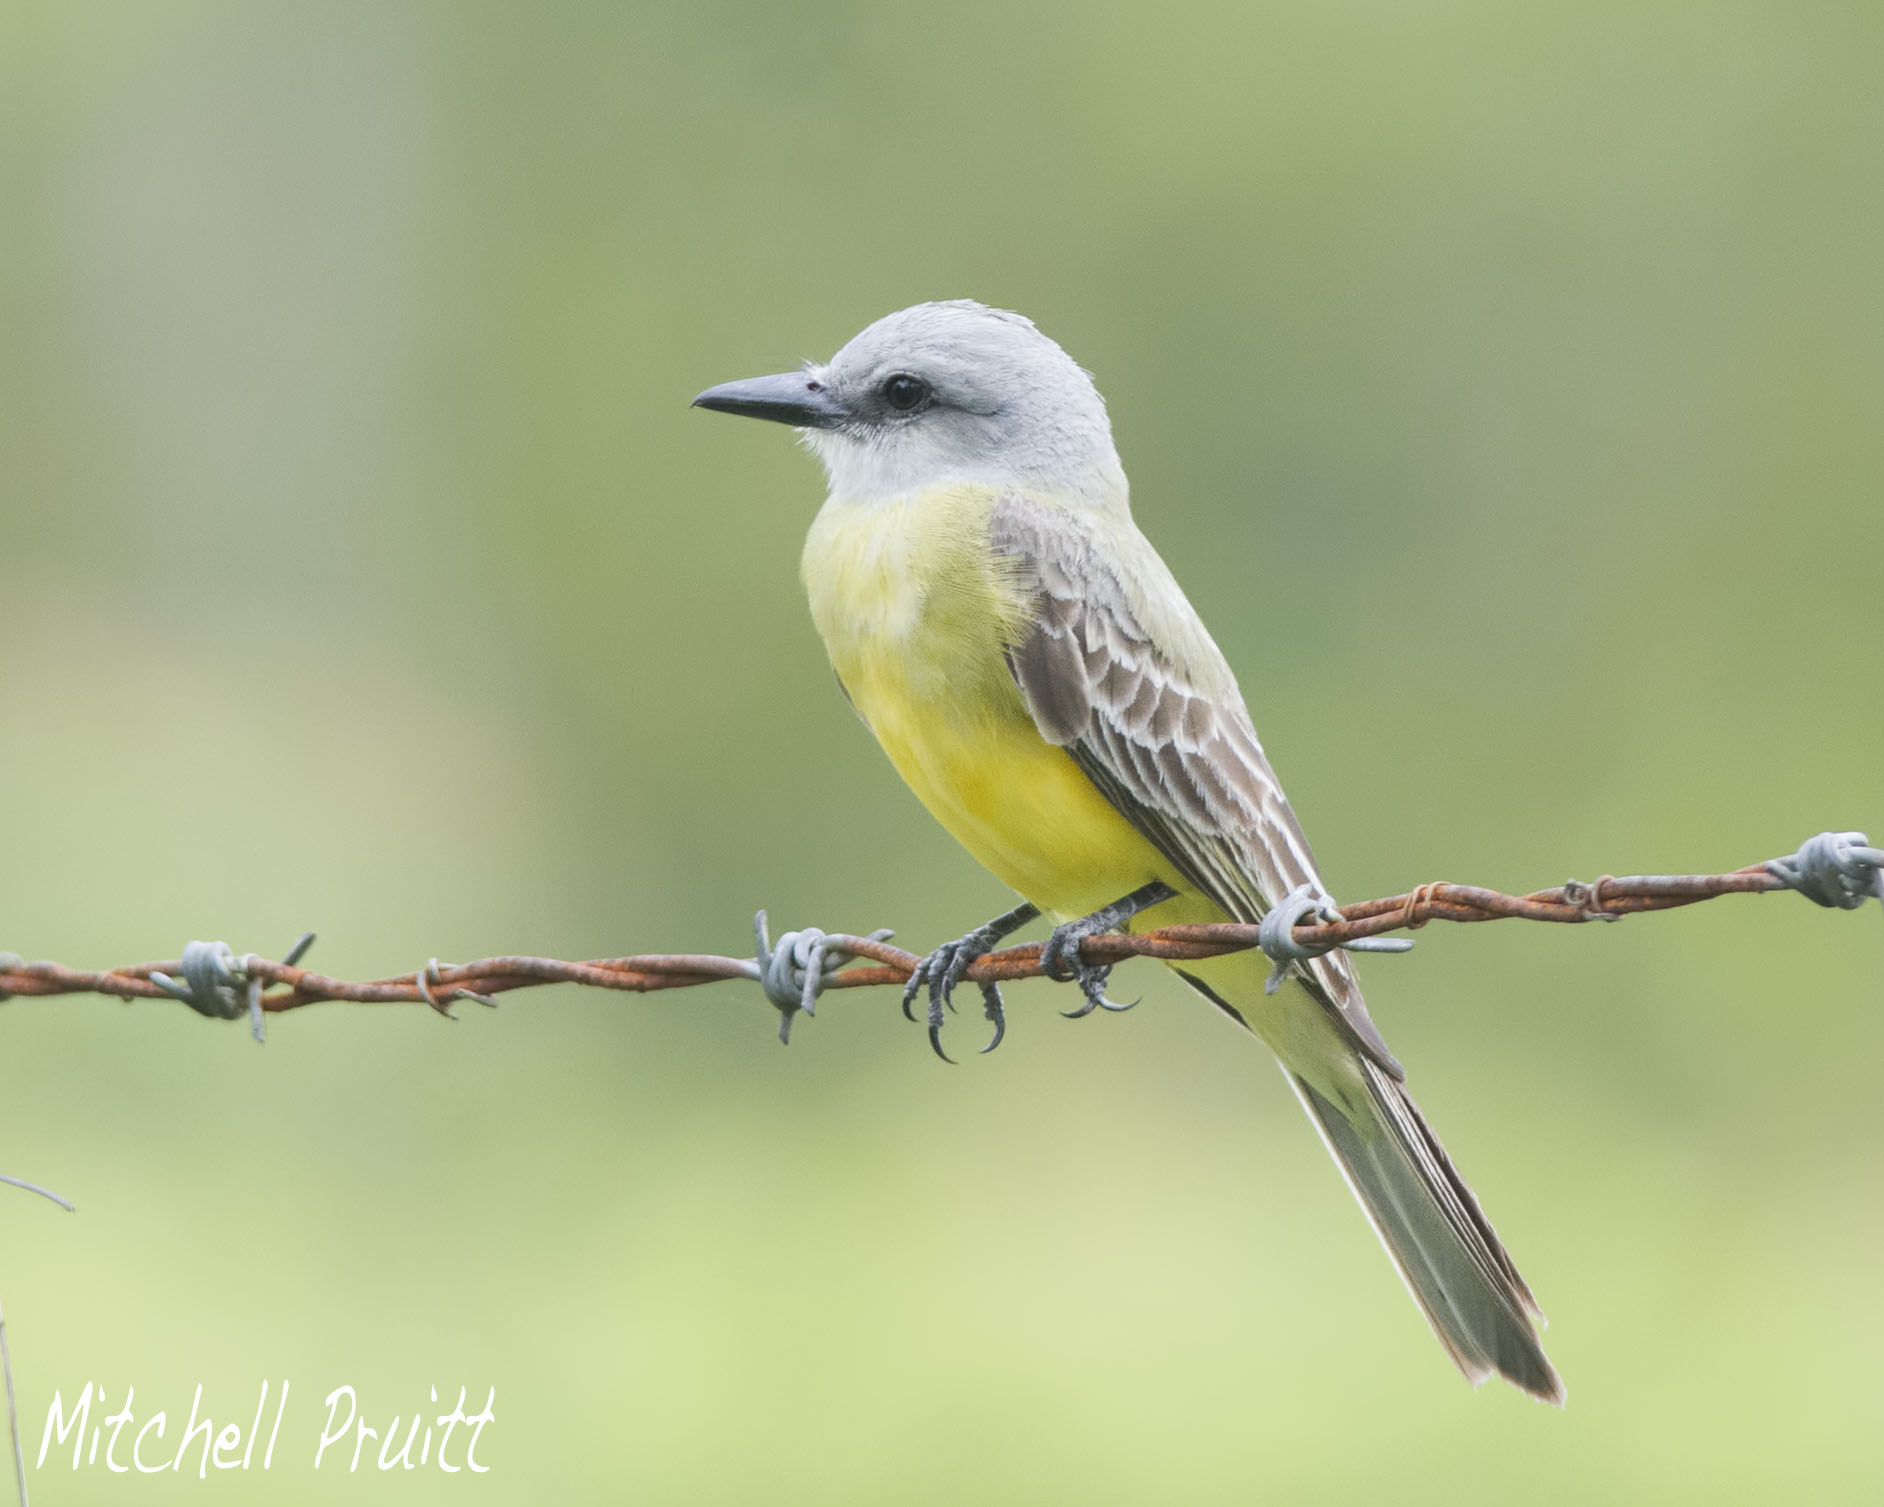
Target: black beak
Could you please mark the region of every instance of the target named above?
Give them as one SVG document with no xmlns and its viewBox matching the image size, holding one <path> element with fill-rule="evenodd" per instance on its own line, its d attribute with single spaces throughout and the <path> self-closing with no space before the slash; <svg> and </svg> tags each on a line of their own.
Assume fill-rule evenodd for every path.
<svg viewBox="0 0 1884 1507">
<path fill-rule="evenodd" d="M 825 387 L 802 371 L 731 382 L 710 388 L 692 400 L 695 407 L 770 420 L 801 428 L 836 428 L 846 420 L 845 411 Z"/>
</svg>

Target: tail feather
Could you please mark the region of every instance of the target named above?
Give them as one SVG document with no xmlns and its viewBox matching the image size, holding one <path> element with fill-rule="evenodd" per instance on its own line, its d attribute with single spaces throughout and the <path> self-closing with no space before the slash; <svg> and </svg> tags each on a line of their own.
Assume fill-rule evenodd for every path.
<svg viewBox="0 0 1884 1507">
<path fill-rule="evenodd" d="M 1560 1405 L 1565 1398 L 1563 1384 L 1541 1348 L 1535 1326 L 1543 1316 L 1474 1197 L 1404 1088 L 1370 1061 L 1359 1060 L 1369 1094 L 1345 1112 L 1297 1074 L 1284 1069 L 1418 1305 L 1456 1365 L 1475 1386 L 1494 1372 L 1540 1399 Z"/>
</svg>

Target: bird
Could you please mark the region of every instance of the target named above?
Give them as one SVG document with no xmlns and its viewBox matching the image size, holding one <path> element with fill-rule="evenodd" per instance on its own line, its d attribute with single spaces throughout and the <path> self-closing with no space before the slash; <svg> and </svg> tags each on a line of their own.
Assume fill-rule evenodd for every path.
<svg viewBox="0 0 1884 1507">
<path fill-rule="evenodd" d="M 1257 736 L 1232 670 L 1159 554 L 1136 526 L 1106 407 L 1091 375 L 1025 316 L 966 299 L 920 303 L 874 321 L 823 363 L 707 388 L 693 406 L 787 424 L 824 466 L 829 495 L 809 528 L 800 568 L 812 615 L 844 695 L 922 804 L 1022 902 L 922 958 L 904 993 L 905 1013 L 925 989 L 931 1043 L 940 1055 L 943 1010 L 973 959 L 1039 916 L 1055 923 L 1041 953 L 1044 972 L 1081 990 L 1080 1014 L 1117 1007 L 1105 994 L 1108 970 L 1080 957 L 1082 939 L 1109 930 L 1204 922 L 1257 922 L 1294 893 L 1326 900 L 1314 857 Z M 1538 1338 L 1544 1316 L 1480 1206 L 1407 1091 L 1404 1072 L 1367 1012 L 1351 960 L 1339 950 L 1282 963 L 1275 978 L 1263 953 L 1248 951 L 1171 965 L 1191 989 L 1270 1048 L 1446 1354 L 1475 1387 L 1495 1373 L 1536 1398 L 1561 1405 L 1565 1391 Z M 1006 1025 L 997 985 L 980 988 L 996 1046 Z"/>
</svg>

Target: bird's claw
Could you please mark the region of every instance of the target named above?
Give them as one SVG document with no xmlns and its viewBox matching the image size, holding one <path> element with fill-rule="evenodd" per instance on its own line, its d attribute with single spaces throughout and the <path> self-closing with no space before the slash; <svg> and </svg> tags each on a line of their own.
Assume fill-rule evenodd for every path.
<svg viewBox="0 0 1884 1507">
<path fill-rule="evenodd" d="M 1117 1013 L 1131 1009 L 1138 1001 L 1121 1004 L 1106 999 L 1104 991 L 1112 966 L 1089 964 L 1080 957 L 1079 947 L 1085 938 L 1110 929 L 1109 925 L 1095 925 L 1092 918 L 1082 918 L 1057 927 L 1043 946 L 1041 957 L 1042 972 L 1051 980 L 1077 983 L 1086 1001 L 1077 1009 L 1060 1013 L 1068 1019 L 1084 1018 L 1098 1008 Z"/>
<path fill-rule="evenodd" d="M 934 950 L 917 964 L 905 986 L 901 1002 L 906 1019 L 914 1021 L 912 1005 L 926 985 L 928 997 L 926 1016 L 930 1043 L 938 1058 L 953 1063 L 939 1044 L 945 1009 L 953 1011 L 952 991 L 963 981 L 968 969 L 1004 935 L 990 923 Z M 1005 1011 L 998 985 L 989 980 L 977 983 L 984 1001 L 984 1015 L 994 1026 L 993 1038 L 982 1050 L 984 1054 L 999 1045 L 1005 1034 Z"/>
<path fill-rule="evenodd" d="M 1080 955 L 1080 946 L 1086 938 L 1109 932 L 1149 908 L 1174 898 L 1177 892 L 1160 880 L 1152 880 L 1129 894 L 1085 916 L 1056 927 L 1042 948 L 1040 961 L 1043 974 L 1056 981 L 1077 983 L 1087 1002 L 1078 1009 L 1061 1013 L 1068 1018 L 1081 1018 L 1099 1009 L 1118 1013 L 1133 1008 L 1137 1001 L 1121 1004 L 1108 1000 L 1103 991 L 1112 966 L 1088 964 Z"/>
</svg>

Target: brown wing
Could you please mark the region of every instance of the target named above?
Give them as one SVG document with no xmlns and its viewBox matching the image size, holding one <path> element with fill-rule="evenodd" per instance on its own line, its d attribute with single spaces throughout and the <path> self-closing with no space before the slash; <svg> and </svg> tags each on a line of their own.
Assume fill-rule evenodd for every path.
<svg viewBox="0 0 1884 1507">
<path fill-rule="evenodd" d="M 1065 747 L 1094 785 L 1189 881 L 1237 920 L 1258 922 L 1274 900 L 1304 882 L 1322 888 L 1311 850 L 1265 756 L 1231 675 L 1184 597 L 1147 543 L 1142 550 L 1157 576 L 1137 582 L 1191 638 L 1188 658 L 1157 640 L 1113 564 L 1080 518 L 1010 495 L 997 504 L 990 523 L 993 548 L 1011 563 L 1033 612 L 1007 649 L 1008 664 L 1037 728 L 1048 741 Z M 1348 957 L 1333 953 L 1294 967 L 1311 990 L 1380 1065 L 1398 1078 L 1402 1072 L 1367 1014 Z"/>
</svg>

